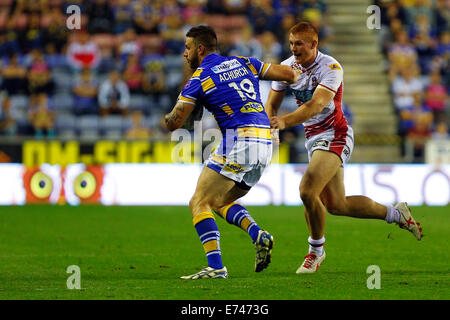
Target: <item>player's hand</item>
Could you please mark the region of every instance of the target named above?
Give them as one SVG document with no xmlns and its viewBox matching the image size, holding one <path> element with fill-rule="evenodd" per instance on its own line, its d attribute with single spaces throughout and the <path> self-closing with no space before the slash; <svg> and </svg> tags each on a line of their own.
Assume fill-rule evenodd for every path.
<svg viewBox="0 0 450 320">
<path fill-rule="evenodd" d="M 286 126 L 285 121 L 280 117 L 274 116 L 270 118 L 270 122 L 272 130 L 273 129 L 277 129 L 282 130 L 286 128 Z"/>
<path fill-rule="evenodd" d="M 300 76 L 301 76 L 303 72 L 299 69 L 294 68 L 293 70 L 294 74 L 294 80 L 292 82 L 288 81 L 282 81 L 285 83 L 289 85 L 292 84 L 296 83 L 300 78 Z"/>
<path fill-rule="evenodd" d="M 272 127 L 271 132 L 271 134 L 272 140 L 275 145 L 279 145 L 280 144 L 279 133 L 279 129 L 273 129 Z"/>
</svg>

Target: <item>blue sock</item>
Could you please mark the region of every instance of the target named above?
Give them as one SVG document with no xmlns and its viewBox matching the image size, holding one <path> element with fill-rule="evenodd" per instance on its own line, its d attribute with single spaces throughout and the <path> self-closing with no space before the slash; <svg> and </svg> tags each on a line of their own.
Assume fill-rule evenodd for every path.
<svg viewBox="0 0 450 320">
<path fill-rule="evenodd" d="M 194 217 L 193 222 L 194 225 L 201 241 L 208 261 L 208 266 L 217 269 L 223 268 L 221 257 L 220 244 L 220 233 L 217 226 L 212 212 L 202 212 Z"/>
<path fill-rule="evenodd" d="M 223 215 L 226 221 L 239 227 L 248 233 L 252 239 L 253 243 L 255 243 L 257 239 L 259 230 L 261 229 L 250 215 L 246 208 L 236 203 L 233 203 L 224 210 Z"/>
</svg>

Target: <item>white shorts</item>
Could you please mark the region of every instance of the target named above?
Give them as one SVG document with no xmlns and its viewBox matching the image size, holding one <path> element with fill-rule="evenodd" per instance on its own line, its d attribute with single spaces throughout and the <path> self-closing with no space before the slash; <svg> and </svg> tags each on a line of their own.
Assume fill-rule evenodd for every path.
<svg viewBox="0 0 450 320">
<path fill-rule="evenodd" d="M 308 155 L 309 160 L 311 160 L 312 154 L 315 150 L 323 150 L 332 152 L 336 154 L 341 158 L 342 164 L 346 164 L 349 160 L 351 156 L 354 147 L 354 143 L 353 130 L 350 126 L 347 126 L 348 129 L 342 132 L 330 130 L 324 132 L 313 136 L 306 140 L 305 145 Z"/>
<path fill-rule="evenodd" d="M 207 167 L 232 180 L 241 188 L 247 190 L 254 186 L 260 179 L 266 167 L 270 164 L 272 156 L 272 142 L 269 129 L 269 134 L 265 138 L 257 137 L 253 134 L 243 134 L 239 133 L 238 136 L 232 137 L 224 138 L 220 144 L 204 163 Z"/>
</svg>

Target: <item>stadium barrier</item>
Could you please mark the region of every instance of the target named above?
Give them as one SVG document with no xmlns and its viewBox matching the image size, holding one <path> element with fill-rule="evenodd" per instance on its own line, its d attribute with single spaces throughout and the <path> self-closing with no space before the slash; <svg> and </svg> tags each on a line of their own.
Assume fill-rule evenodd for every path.
<svg viewBox="0 0 450 320">
<path fill-rule="evenodd" d="M 35 167 L 28 167 L 22 164 L 0 164 L 0 175 L 3 179 L 0 189 L 0 205 L 20 205 L 32 203 L 44 203 L 77 205 L 83 204 L 124 205 L 187 205 L 196 185 L 197 179 L 202 168 L 201 164 L 116 164 L 95 165 L 75 164 L 65 166 L 45 164 Z M 383 204 L 390 204 L 405 200 L 410 205 L 422 205 L 441 206 L 450 204 L 450 164 L 437 166 L 423 164 L 350 164 L 345 167 L 345 176 L 344 181 L 347 195 L 366 195 Z M 241 200 L 244 205 L 300 205 L 299 184 L 307 164 L 272 164 L 266 171 L 259 183 Z"/>
</svg>

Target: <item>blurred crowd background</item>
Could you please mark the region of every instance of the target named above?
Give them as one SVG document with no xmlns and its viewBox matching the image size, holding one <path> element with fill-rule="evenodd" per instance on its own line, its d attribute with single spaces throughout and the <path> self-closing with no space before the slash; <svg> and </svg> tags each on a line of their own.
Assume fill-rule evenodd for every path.
<svg viewBox="0 0 450 320">
<path fill-rule="evenodd" d="M 333 27 L 330 23 L 326 2 L 321 0 L 74 0 L 0 0 L 0 135 L 14 137 L 100 139 L 98 138 L 167 139 L 168 133 L 161 124 L 161 116 L 171 109 L 190 72 L 183 60 L 185 34 L 190 27 L 200 24 L 209 24 L 217 30 L 221 54 L 252 56 L 267 62 L 280 62 L 291 55 L 287 39 L 289 27 L 300 21 L 311 21 L 319 31 L 320 51 L 333 55 L 328 45 L 333 37 Z M 381 30 L 378 30 L 380 51 L 385 55 L 386 68 L 398 122 L 398 135 L 404 139 L 412 139 L 419 159 L 423 154 L 423 146 L 428 138 L 449 138 L 449 67 L 450 33 L 449 28 L 450 2 L 445 0 L 378 0 L 373 2 L 381 8 Z M 81 8 L 81 30 L 68 30 L 66 26 L 67 7 L 74 4 Z M 285 132 L 281 138 L 287 142 L 304 136 L 300 126 Z M 204 128 L 215 127 L 213 118 L 205 114 Z M 297 106 L 287 99 L 282 108 L 287 111 Z M 344 105 L 345 111 L 350 122 L 354 119 L 349 105 Z"/>
</svg>

